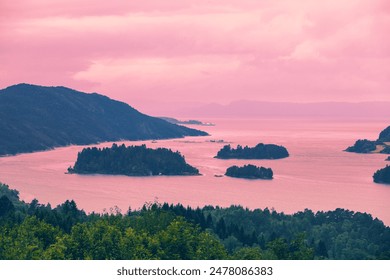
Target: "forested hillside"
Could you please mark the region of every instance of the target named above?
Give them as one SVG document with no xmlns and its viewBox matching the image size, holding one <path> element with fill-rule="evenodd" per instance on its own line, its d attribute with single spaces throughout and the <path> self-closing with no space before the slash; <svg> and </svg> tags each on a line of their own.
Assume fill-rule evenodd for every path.
<svg viewBox="0 0 390 280">
<path fill-rule="evenodd" d="M 64 87 L 48 87 L 25 84 L 19 84 L 0 90 L 0 155 L 12 154 L 37 151 L 74 144 L 83 145 L 108 141 L 154 139 L 180 138 L 186 136 L 203 136 L 208 134 L 205 132 L 169 123 L 159 118 L 155 118 L 141 113 L 125 103 L 117 101 L 96 93 L 88 94 Z"/>
<path fill-rule="evenodd" d="M 77 208 L 75 201 L 67 201 L 53 208 L 49 205 L 41 205 L 37 200 L 27 203 L 20 201 L 17 190 L 10 190 L 8 186 L 0 184 L 0 259 L 390 259 L 390 228 L 383 225 L 383 223 L 367 214 L 338 209 L 332 211 L 312 213 L 309 209 L 290 216 L 267 209 L 248 210 L 238 206 L 232 206 L 228 208 L 208 207 L 194 209 L 180 205 L 156 204 L 148 204 L 138 210 L 129 210 L 123 213 L 115 207 L 105 214 L 87 213 Z"/>
</svg>

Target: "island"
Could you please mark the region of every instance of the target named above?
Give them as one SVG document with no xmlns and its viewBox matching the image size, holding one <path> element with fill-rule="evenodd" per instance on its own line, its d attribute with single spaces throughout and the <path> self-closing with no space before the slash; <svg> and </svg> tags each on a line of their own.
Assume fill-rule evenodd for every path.
<svg viewBox="0 0 390 280">
<path fill-rule="evenodd" d="M 388 164 L 386 167 L 378 170 L 374 173 L 373 177 L 373 181 L 376 183 L 390 184 L 390 167 Z"/>
<path fill-rule="evenodd" d="M 345 151 L 349 152 L 362 153 L 370 153 L 376 150 L 377 143 L 375 142 L 377 141 L 373 141 L 365 139 L 358 139 L 353 146 L 348 147 Z"/>
<path fill-rule="evenodd" d="M 373 153 L 390 154 L 390 126 L 380 132 L 378 139 L 376 140 L 361 139 L 357 140 L 353 146 L 348 147 L 348 148 L 344 150 L 348 152 L 361 153 Z"/>
<path fill-rule="evenodd" d="M 186 163 L 184 157 L 178 152 L 173 152 L 172 150 L 164 148 L 151 149 L 146 147 L 146 145 L 136 146 L 126 146 L 123 144 L 119 146 L 114 143 L 111 148 L 99 148 L 95 147 L 89 148 L 85 148 L 78 153 L 77 160 L 73 167 L 68 167 L 68 173 L 87 174 L 103 174 L 116 175 L 139 176 L 174 175 L 200 175 L 198 169 Z"/>
<path fill-rule="evenodd" d="M 236 166 L 236 165 L 229 167 L 226 171 L 225 175 L 228 176 L 237 178 L 254 179 L 273 179 L 273 172 L 271 168 L 259 167 L 249 164 L 241 167 Z"/>
<path fill-rule="evenodd" d="M 266 144 L 260 143 L 253 147 L 247 147 L 249 146 L 242 147 L 241 145 L 237 145 L 237 148 L 233 148 L 229 145 L 225 145 L 217 154 L 214 158 L 225 159 L 278 159 L 285 158 L 289 156 L 289 154 L 286 148 L 282 146 L 280 146 L 273 144 Z"/>
<path fill-rule="evenodd" d="M 390 157 L 389 155 L 387 159 L 384 160 L 386 161 L 390 161 Z"/>
</svg>

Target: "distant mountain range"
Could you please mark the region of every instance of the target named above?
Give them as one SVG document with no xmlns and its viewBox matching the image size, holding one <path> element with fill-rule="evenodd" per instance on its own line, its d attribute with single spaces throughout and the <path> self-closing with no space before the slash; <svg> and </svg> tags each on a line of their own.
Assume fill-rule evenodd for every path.
<svg viewBox="0 0 390 280">
<path fill-rule="evenodd" d="M 215 126 L 215 124 L 211 123 L 204 123 L 198 120 L 190 120 L 182 121 L 174 118 L 168 117 L 158 117 L 166 121 L 175 124 L 188 125 L 192 125 L 209 126 Z"/>
<path fill-rule="evenodd" d="M 113 100 L 105 96 L 96 93 L 88 94 L 64 87 L 48 87 L 25 84 L 19 84 L 0 90 L 0 155 L 4 155 L 38 151 L 74 144 L 83 145 L 107 141 L 179 138 L 186 136 L 204 136 L 209 134 L 205 132 L 170 123 L 161 119 L 152 117 L 141 113 L 125 103 Z"/>
<path fill-rule="evenodd" d="M 305 103 L 283 102 L 267 102 L 251 100 L 235 101 L 225 105 L 214 103 L 207 104 L 193 103 L 181 103 L 179 107 L 167 104 L 166 108 L 160 105 L 160 109 L 156 109 L 154 114 L 165 115 L 170 115 L 180 117 L 213 118 L 307 118 L 330 119 L 359 119 L 363 120 L 370 119 L 390 119 L 390 102 L 380 102 L 376 101 L 370 102 L 319 102 Z"/>
</svg>

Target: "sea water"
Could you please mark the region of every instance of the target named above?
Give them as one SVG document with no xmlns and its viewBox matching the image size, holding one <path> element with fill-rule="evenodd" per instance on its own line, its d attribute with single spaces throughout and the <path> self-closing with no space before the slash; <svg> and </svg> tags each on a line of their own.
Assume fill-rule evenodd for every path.
<svg viewBox="0 0 390 280">
<path fill-rule="evenodd" d="M 372 176 L 375 171 L 386 166 L 386 155 L 378 154 L 361 154 L 349 153 L 342 151 L 359 139 L 377 139 L 379 132 L 389 125 L 385 120 L 373 121 L 353 121 L 281 119 L 208 119 L 203 121 L 215 123 L 215 126 L 192 126 L 206 131 L 211 135 L 206 137 L 188 137 L 181 139 L 159 140 L 155 141 L 117 142 L 118 144 L 135 145 L 145 144 L 149 148 L 165 147 L 181 153 L 188 163 L 199 169 L 202 176 L 173 176 L 135 177 L 104 175 L 88 175 L 66 174 L 67 168 L 76 162 L 78 152 L 82 150 L 83 146 L 70 146 L 47 151 L 0 158 L 0 181 L 19 191 L 21 199 L 28 202 L 35 198 L 41 203 L 50 203 L 53 207 L 69 199 L 75 200 L 78 206 L 88 212 L 98 212 L 109 211 L 115 206 L 125 212 L 130 208 L 135 209 L 142 207 L 145 203 L 158 202 L 178 203 L 195 207 L 209 205 L 220 206 L 241 205 L 251 209 L 267 207 L 287 214 L 308 209 L 315 211 L 341 208 L 368 213 L 390 225 L 390 185 L 386 185 L 373 183 Z M 225 144 L 254 146 L 258 143 L 270 143 L 286 146 L 291 156 L 287 158 L 276 160 L 224 160 L 213 158 Z M 274 169 L 274 180 L 251 180 L 225 177 L 221 177 L 229 166 L 250 164 Z M 113 143 L 101 143 L 98 147 L 110 147 Z"/>
</svg>

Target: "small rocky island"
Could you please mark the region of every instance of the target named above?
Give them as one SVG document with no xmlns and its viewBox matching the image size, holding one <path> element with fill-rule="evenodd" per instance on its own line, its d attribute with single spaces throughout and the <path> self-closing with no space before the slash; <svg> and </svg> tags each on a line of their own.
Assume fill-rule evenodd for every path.
<svg viewBox="0 0 390 280">
<path fill-rule="evenodd" d="M 377 183 L 390 184 L 390 167 L 388 164 L 385 168 L 377 170 L 374 174 L 373 177 L 374 182 Z"/>
<path fill-rule="evenodd" d="M 242 147 L 241 145 L 237 145 L 237 148 L 233 148 L 229 145 L 225 145 L 217 154 L 214 158 L 225 159 L 278 159 L 285 158 L 289 156 L 289 154 L 286 148 L 282 146 L 280 146 L 273 144 L 266 144 L 260 143 L 253 147 L 247 147 L 249 146 Z"/>
<path fill-rule="evenodd" d="M 389 126 L 380 133 L 378 139 L 376 140 L 361 139 L 356 141 L 354 145 L 347 148 L 345 151 L 349 152 L 362 153 L 373 153 L 390 154 L 390 126 Z"/>
<path fill-rule="evenodd" d="M 239 167 L 235 165 L 228 168 L 226 171 L 225 175 L 228 176 L 237 178 L 254 179 L 273 179 L 273 172 L 271 168 L 259 167 L 249 164 L 247 165 L 242 166 L 244 167 Z"/>
<path fill-rule="evenodd" d="M 78 155 L 77 160 L 74 166 L 68 168 L 68 173 L 87 174 L 105 174 L 116 175 L 139 176 L 175 175 L 199 175 L 198 169 L 186 163 L 184 157 L 178 152 L 173 152 L 172 150 L 164 148 L 152 149 L 148 148 L 144 145 L 138 146 L 129 146 L 127 147 L 123 144 L 119 146 L 114 143 L 111 148 L 84 148 Z"/>
</svg>

